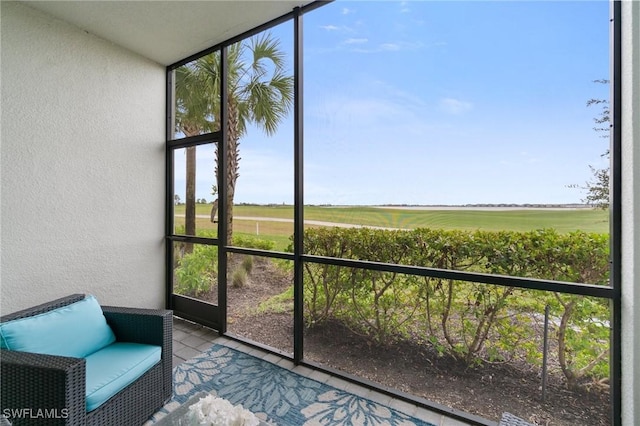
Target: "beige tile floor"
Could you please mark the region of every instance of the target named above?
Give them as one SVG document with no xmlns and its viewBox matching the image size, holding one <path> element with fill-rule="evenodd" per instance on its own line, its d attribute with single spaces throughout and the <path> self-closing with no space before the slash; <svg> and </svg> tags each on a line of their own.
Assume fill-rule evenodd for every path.
<svg viewBox="0 0 640 426">
<path fill-rule="evenodd" d="M 369 389 L 316 370 L 303 366 L 296 366 L 290 361 L 265 351 L 249 346 L 228 338 L 219 336 L 218 332 L 194 323 L 175 317 L 173 333 L 173 363 L 174 367 L 208 349 L 214 342 L 223 345 L 236 349 L 286 368 L 313 379 L 367 398 L 391 407 L 407 414 L 432 423 L 438 426 L 469 426 L 469 424 L 423 408 L 399 399 L 395 399 L 389 396 Z"/>
</svg>

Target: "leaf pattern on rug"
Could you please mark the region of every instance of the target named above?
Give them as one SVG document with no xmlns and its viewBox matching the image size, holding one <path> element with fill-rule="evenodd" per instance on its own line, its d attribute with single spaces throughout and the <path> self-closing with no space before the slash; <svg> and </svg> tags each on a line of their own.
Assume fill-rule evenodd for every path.
<svg viewBox="0 0 640 426">
<path fill-rule="evenodd" d="M 223 367 L 232 361 L 233 355 L 228 348 L 222 346 L 219 350 L 207 353 L 204 353 L 181 364 L 175 368 L 173 373 L 174 379 L 174 398 L 191 394 L 195 390 L 199 389 L 203 385 L 209 382 L 218 375 Z"/>
<path fill-rule="evenodd" d="M 366 425 L 395 426 L 417 426 L 409 417 L 399 412 L 394 412 L 389 408 L 361 397 L 338 390 L 332 390 L 318 396 L 319 402 L 314 403 L 301 410 L 308 420 L 303 425 L 307 426 L 318 425 L 329 425 L 336 426 L 347 425 L 351 426 Z"/>
<path fill-rule="evenodd" d="M 173 369 L 174 391 L 172 400 L 154 415 L 146 424 L 149 426 L 199 393 L 204 391 L 226 399 L 235 405 L 240 404 L 273 426 L 329 425 L 334 426 L 346 425 L 353 426 L 365 425 L 388 426 L 434 426 L 434 425 L 367 399 L 303 376 L 269 362 L 219 344 L 214 344 L 210 349 Z"/>
<path fill-rule="evenodd" d="M 218 396 L 226 399 L 235 404 L 241 403 L 244 407 L 254 412 L 274 413 L 278 416 L 286 416 L 290 410 L 302 405 L 306 406 L 316 400 L 318 393 L 322 391 L 320 383 L 291 373 L 284 369 L 278 367 L 266 368 L 262 365 L 257 365 L 254 358 L 240 353 L 233 363 L 226 366 L 213 380 L 218 386 Z"/>
</svg>

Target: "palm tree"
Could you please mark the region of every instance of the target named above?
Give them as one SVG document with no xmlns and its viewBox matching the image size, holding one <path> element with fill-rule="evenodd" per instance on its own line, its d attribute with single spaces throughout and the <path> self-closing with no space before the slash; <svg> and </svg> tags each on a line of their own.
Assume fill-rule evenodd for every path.
<svg viewBox="0 0 640 426">
<path fill-rule="evenodd" d="M 239 170 L 239 140 L 246 132 L 248 124 L 254 123 L 268 135 L 275 134 L 279 124 L 287 115 L 293 105 L 293 77 L 285 73 L 285 54 L 280 48 L 280 42 L 267 32 L 230 46 L 227 53 L 228 85 L 227 158 L 227 180 L 226 197 L 227 242 L 231 243 L 232 234 L 233 202 Z M 175 81 L 176 115 L 176 131 L 191 136 L 220 130 L 220 93 L 220 52 L 213 52 L 177 69 Z M 186 211 L 185 226 L 187 235 L 195 235 L 195 146 L 186 149 Z M 211 218 L 213 222 L 217 209 L 218 199 L 212 205 Z M 219 170 L 216 164 L 215 173 L 217 183 Z"/>
</svg>

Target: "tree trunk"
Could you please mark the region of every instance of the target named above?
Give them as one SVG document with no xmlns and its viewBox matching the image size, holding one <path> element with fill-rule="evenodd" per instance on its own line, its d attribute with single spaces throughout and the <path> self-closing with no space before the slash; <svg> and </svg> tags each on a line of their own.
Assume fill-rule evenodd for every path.
<svg viewBox="0 0 640 426">
<path fill-rule="evenodd" d="M 227 126 L 228 136 L 227 143 L 227 202 L 226 206 L 227 234 L 227 244 L 232 245 L 233 227 L 233 210 L 235 191 L 237 179 L 239 175 L 239 151 L 238 112 L 236 103 L 233 99 L 229 99 L 229 116 Z"/>
<path fill-rule="evenodd" d="M 216 198 L 212 204 L 212 206 L 210 214 L 210 221 L 213 223 L 217 223 L 216 217 L 218 206 L 218 199 Z M 217 174 L 216 172 L 216 176 L 217 178 Z"/>
<path fill-rule="evenodd" d="M 566 335 L 567 328 L 569 325 L 569 321 L 576 303 L 574 299 L 566 304 L 562 302 L 556 293 L 556 296 L 564 308 L 564 310 L 558 330 L 557 334 L 558 346 L 558 361 L 562 371 L 567 381 L 567 387 L 570 389 L 575 389 L 578 377 L 576 376 L 575 372 L 570 365 L 570 361 L 567 358 Z"/>
<path fill-rule="evenodd" d="M 185 235 L 196 236 L 196 201 L 195 197 L 196 193 L 196 146 L 186 147 L 186 168 L 185 203 Z M 197 135 L 201 133 L 198 127 L 184 124 L 181 129 L 184 135 L 188 137 Z M 183 243 L 184 250 L 182 254 L 187 254 L 193 251 L 193 243 Z"/>
<path fill-rule="evenodd" d="M 233 225 L 233 202 L 235 194 L 236 183 L 238 178 L 239 162 L 240 158 L 238 149 L 239 145 L 238 122 L 238 113 L 236 104 L 233 100 L 229 100 L 229 116 L 227 124 L 227 158 L 220 161 L 227 161 L 226 214 L 222 215 L 222 211 L 218 215 L 218 220 L 224 215 L 227 225 L 227 244 L 232 245 Z M 216 213 L 218 213 L 218 206 L 219 202 L 217 198 L 213 203 L 210 215 L 211 222 L 215 222 Z M 219 177 L 220 168 L 216 163 L 215 171 L 216 181 L 218 185 L 220 184 Z M 219 158 L 219 151 L 216 151 L 216 158 Z"/>
<path fill-rule="evenodd" d="M 186 168 L 185 219 L 185 234 L 195 236 L 196 234 L 196 211 L 195 200 L 196 160 L 196 147 L 186 147 Z M 193 243 L 185 243 L 184 248 L 184 253 L 187 254 L 193 251 Z"/>
</svg>

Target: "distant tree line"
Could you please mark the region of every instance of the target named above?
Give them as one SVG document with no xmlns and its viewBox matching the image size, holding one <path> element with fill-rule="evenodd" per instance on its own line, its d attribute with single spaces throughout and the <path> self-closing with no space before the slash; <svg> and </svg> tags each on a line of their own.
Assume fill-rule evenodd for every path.
<svg viewBox="0 0 640 426">
<path fill-rule="evenodd" d="M 183 202 L 178 194 L 175 194 L 174 197 L 174 204 L 177 205 L 182 205 L 187 204 Z M 210 202 L 205 199 L 207 198 L 197 198 L 199 199 L 195 199 L 195 203 L 198 204 L 213 204 L 213 201 Z"/>
</svg>

